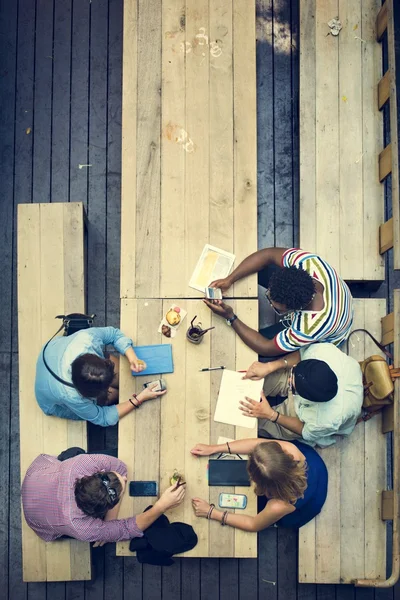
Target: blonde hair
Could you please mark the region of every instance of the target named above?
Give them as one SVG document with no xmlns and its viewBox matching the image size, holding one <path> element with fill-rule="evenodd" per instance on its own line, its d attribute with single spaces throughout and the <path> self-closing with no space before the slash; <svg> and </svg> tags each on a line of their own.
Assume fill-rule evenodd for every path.
<svg viewBox="0 0 400 600">
<path fill-rule="evenodd" d="M 257 445 L 253 451 L 249 454 L 247 468 L 250 479 L 255 483 L 255 493 L 260 496 L 264 495 L 271 499 L 279 499 L 293 504 L 300 498 L 304 497 L 304 492 L 307 486 L 306 467 L 305 463 L 301 464 L 283 450 L 280 444 L 276 442 L 264 442 Z"/>
</svg>

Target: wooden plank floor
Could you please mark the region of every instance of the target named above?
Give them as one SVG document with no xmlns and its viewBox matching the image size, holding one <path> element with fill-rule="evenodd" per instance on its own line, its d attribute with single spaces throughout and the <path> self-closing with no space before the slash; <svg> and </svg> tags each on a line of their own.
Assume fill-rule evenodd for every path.
<svg viewBox="0 0 400 600">
<path fill-rule="evenodd" d="M 382 74 L 382 57 L 380 44 L 376 41 L 375 22 L 381 0 L 360 0 L 349 3 L 339 0 L 300 0 L 300 33 L 301 43 L 300 68 L 300 245 L 318 253 L 331 263 L 346 280 L 384 280 L 384 262 L 379 253 L 379 240 L 376 232 L 383 220 L 384 204 L 384 187 L 379 182 L 377 157 L 382 148 L 383 120 L 377 104 L 377 85 Z M 331 35 L 328 23 L 339 14 L 342 28 L 338 36 Z"/>
<path fill-rule="evenodd" d="M 26 584 L 22 583 L 19 492 L 18 353 L 16 299 L 16 208 L 18 203 L 41 200 L 71 200 L 84 202 L 89 218 L 87 247 L 88 265 L 88 311 L 97 313 L 99 324 L 117 325 L 119 321 L 120 206 L 121 162 L 122 0 L 2 0 L 0 7 L 0 100 L 6 110 L 0 111 L 0 142 L 2 162 L 0 185 L 0 227 L 2 243 L 2 267 L 0 315 L 0 381 L 2 388 L 2 418 L 0 422 L 0 466 L 2 477 L 0 492 L 0 526 L 2 543 L 0 553 L 0 580 L 2 597 L 13 600 L 124 600 L 131 598 L 150 600 L 255 600 L 393 600 L 400 597 L 400 585 L 393 591 L 356 590 L 350 586 L 297 584 L 297 533 L 273 528 L 258 535 L 258 559 L 178 559 L 172 568 L 141 566 L 131 557 L 116 557 L 114 544 L 93 551 L 95 581 L 46 584 Z M 298 4 L 287 0 L 257 0 L 258 247 L 298 244 L 299 151 L 298 146 Z M 89 443 L 93 449 L 116 447 L 118 430 L 90 427 Z M 398 276 L 389 269 L 388 286 L 381 288 L 380 294 L 399 286 Z M 386 218 L 391 216 L 389 203 Z"/>
</svg>

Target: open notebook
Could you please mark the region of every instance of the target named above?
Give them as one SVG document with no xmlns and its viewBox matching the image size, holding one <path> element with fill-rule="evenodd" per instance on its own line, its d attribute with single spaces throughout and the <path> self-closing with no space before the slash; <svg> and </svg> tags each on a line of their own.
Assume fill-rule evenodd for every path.
<svg viewBox="0 0 400 600">
<path fill-rule="evenodd" d="M 260 400 L 260 393 L 262 389 L 263 381 L 243 380 L 243 373 L 232 371 L 225 369 L 223 372 L 221 382 L 214 418 L 215 421 L 242 427 L 253 428 L 256 424 L 257 418 L 244 416 L 239 408 L 239 402 L 247 397 L 256 400 Z"/>
</svg>

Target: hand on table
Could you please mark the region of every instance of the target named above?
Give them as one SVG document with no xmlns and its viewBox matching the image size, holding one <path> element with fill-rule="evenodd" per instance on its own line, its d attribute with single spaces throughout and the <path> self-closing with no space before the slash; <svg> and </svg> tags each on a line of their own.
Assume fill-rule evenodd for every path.
<svg viewBox="0 0 400 600">
<path fill-rule="evenodd" d="M 225 292 L 231 287 L 232 283 L 229 277 L 226 277 L 226 278 L 215 280 L 214 281 L 210 283 L 208 287 L 218 288 L 221 289 L 222 294 L 223 293 Z"/>
<path fill-rule="evenodd" d="M 276 415 L 276 411 L 271 407 L 263 391 L 261 391 L 261 401 L 256 401 L 246 397 L 245 401 L 240 401 L 240 405 L 239 407 L 242 412 L 244 416 L 260 418 L 264 418 L 269 420 L 274 419 Z"/>
<path fill-rule="evenodd" d="M 147 366 L 145 362 L 136 357 L 130 361 L 130 368 L 134 373 L 138 373 L 146 369 Z"/>
<path fill-rule="evenodd" d="M 217 315 L 227 319 L 232 317 L 234 313 L 232 307 L 228 305 L 221 300 L 215 300 L 203 299 L 203 302 Z"/>
<path fill-rule="evenodd" d="M 185 496 L 186 490 L 186 485 L 182 484 L 178 487 L 174 484 L 166 489 L 158 501 L 163 511 L 164 512 L 169 509 L 175 508 L 181 504 Z"/>
<path fill-rule="evenodd" d="M 258 361 L 254 361 L 250 366 L 245 374 L 242 379 L 260 380 L 266 377 L 270 374 L 277 370 L 274 364 L 275 360 L 267 363 L 262 363 Z"/>
<path fill-rule="evenodd" d="M 198 498 L 193 498 L 192 501 L 192 506 L 196 516 L 199 517 L 207 517 L 208 513 L 210 509 L 210 504 L 206 501 L 202 499 Z"/>
<path fill-rule="evenodd" d="M 155 391 L 153 390 L 157 387 L 157 383 L 155 383 L 150 387 L 148 387 L 141 391 L 137 396 L 137 400 L 141 403 L 142 403 L 146 401 L 154 399 L 165 394 L 167 390 L 161 391 Z"/>
<path fill-rule="evenodd" d="M 197 456 L 209 456 L 213 454 L 214 452 L 214 447 L 211 445 L 204 444 L 198 443 L 200 444 L 196 444 L 194 448 L 190 451 L 192 455 Z"/>
<path fill-rule="evenodd" d="M 93 548 L 102 547 L 107 542 L 103 541 L 97 541 L 93 543 Z"/>
</svg>

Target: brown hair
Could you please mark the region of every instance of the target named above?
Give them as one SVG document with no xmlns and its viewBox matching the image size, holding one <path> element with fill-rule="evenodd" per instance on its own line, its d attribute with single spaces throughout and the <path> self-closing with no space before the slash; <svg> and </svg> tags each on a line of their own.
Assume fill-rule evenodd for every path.
<svg viewBox="0 0 400 600">
<path fill-rule="evenodd" d="M 284 451 L 279 443 L 275 442 L 264 442 L 257 445 L 249 455 L 247 466 L 248 473 L 250 478 L 255 483 L 255 493 L 260 496 L 264 495 L 271 499 L 279 499 L 293 504 L 300 498 L 304 497 L 304 492 L 307 486 L 306 469 L 306 465 L 300 463 Z"/>
<path fill-rule="evenodd" d="M 75 499 L 78 506 L 86 515 L 96 518 L 104 519 L 107 512 L 116 505 L 119 500 L 122 490 L 122 485 L 116 474 L 112 472 L 101 472 L 75 480 Z M 110 495 L 107 487 L 101 479 L 101 476 L 107 476 L 109 481 L 109 488 L 115 490 L 117 497 L 114 501 Z"/>
<path fill-rule="evenodd" d="M 114 365 L 112 361 L 98 356 L 94 354 L 87 353 L 79 356 L 71 363 L 71 373 L 72 381 L 76 390 L 85 398 L 96 398 L 103 392 L 107 391 L 114 377 Z"/>
</svg>

